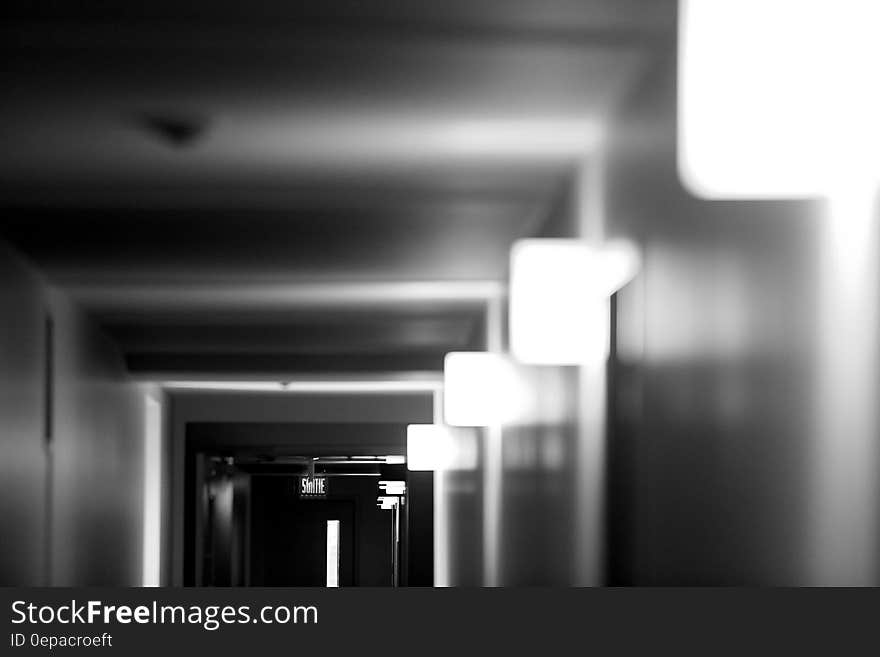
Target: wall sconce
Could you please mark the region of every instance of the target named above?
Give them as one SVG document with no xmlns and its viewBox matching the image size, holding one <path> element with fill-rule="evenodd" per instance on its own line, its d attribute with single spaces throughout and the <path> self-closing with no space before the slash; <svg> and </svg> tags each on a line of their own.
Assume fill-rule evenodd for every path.
<svg viewBox="0 0 880 657">
<path fill-rule="evenodd" d="M 442 425 L 424 424 L 412 424 L 407 427 L 407 469 L 413 471 L 426 471 L 441 470 L 447 467 L 451 462 L 451 442 L 449 436 L 449 428 Z"/>
<path fill-rule="evenodd" d="M 476 469 L 478 457 L 477 437 L 472 430 L 435 424 L 414 424 L 407 427 L 407 468 L 412 471 L 470 470 Z"/>
<path fill-rule="evenodd" d="M 398 496 L 406 494 L 406 485 L 405 481 L 397 480 L 380 480 L 378 483 L 379 489 L 387 496 Z"/>
<path fill-rule="evenodd" d="M 506 355 L 489 352 L 451 352 L 446 355 L 444 365 L 444 417 L 447 425 L 459 427 L 483 427 L 510 422 L 529 416 L 534 403 L 527 381 L 517 364 Z"/>
<path fill-rule="evenodd" d="M 679 172 L 683 182 L 694 194 L 706 198 L 790 198 L 834 195 L 840 177 L 850 178 L 880 169 L 880 87 L 876 83 L 880 61 L 880 39 L 876 38 L 880 15 L 880 2 L 857 0 L 735 0 L 682 0 L 680 4 L 678 135 Z"/>
<path fill-rule="evenodd" d="M 382 510 L 395 510 L 399 508 L 400 502 L 400 498 L 396 496 L 377 496 L 377 507 Z"/>
<path fill-rule="evenodd" d="M 511 352 L 519 362 L 538 365 L 575 365 L 604 361 L 608 354 L 610 335 L 609 299 L 611 295 L 634 277 L 638 269 L 639 259 L 635 248 L 627 242 L 611 242 L 602 246 L 594 246 L 578 239 L 526 239 L 514 243 L 511 252 L 511 267 L 509 323 Z"/>
</svg>

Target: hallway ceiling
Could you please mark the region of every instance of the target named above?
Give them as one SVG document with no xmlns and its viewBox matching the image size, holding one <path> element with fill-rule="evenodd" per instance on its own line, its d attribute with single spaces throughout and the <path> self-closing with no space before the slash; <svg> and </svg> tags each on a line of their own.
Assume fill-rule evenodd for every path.
<svg viewBox="0 0 880 657">
<path fill-rule="evenodd" d="M 669 40 L 676 21 L 673 0 L 344 1 L 179 3 L 164 0 L 148 3 L 8 2 L 4 7 L 2 84 L 6 91 L 0 114 L 4 154 L 0 161 L 0 232 L 27 254 L 58 285 L 67 289 L 115 335 L 133 363 L 171 355 L 195 369 L 210 355 L 336 353 L 343 369 L 347 353 L 399 356 L 478 347 L 481 311 L 472 298 L 437 306 L 430 298 L 357 309 L 344 299 L 319 309 L 265 293 L 266 286 L 335 285 L 342 289 L 354 282 L 441 281 L 500 281 L 504 276 L 511 241 L 536 233 L 568 185 L 577 163 L 589 158 L 616 103 Z M 191 305 L 201 292 L 217 302 Z"/>
</svg>

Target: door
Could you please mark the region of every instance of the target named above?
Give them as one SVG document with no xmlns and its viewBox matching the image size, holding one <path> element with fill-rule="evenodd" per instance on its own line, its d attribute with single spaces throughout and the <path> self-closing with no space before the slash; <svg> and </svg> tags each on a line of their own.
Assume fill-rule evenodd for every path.
<svg viewBox="0 0 880 657">
<path fill-rule="evenodd" d="M 323 587 L 333 583 L 328 571 L 338 572 L 338 586 L 351 586 L 355 584 L 355 502 L 350 499 L 301 499 L 295 494 L 294 477 L 253 477 L 252 541 L 252 584 L 258 586 L 314 586 Z M 334 533 L 338 526 L 338 539 L 334 540 Z M 328 535 L 329 521 L 339 521 L 332 524 Z M 329 563 L 337 559 L 339 563 Z"/>
</svg>

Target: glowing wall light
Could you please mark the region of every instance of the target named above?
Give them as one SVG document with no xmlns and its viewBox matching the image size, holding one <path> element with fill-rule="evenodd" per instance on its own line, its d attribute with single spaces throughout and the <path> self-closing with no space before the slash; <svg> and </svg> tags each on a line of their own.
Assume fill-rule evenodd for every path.
<svg viewBox="0 0 880 657">
<path fill-rule="evenodd" d="M 397 480 L 380 480 L 378 484 L 381 491 L 386 495 L 404 495 L 406 491 L 406 485 L 405 481 Z"/>
<path fill-rule="evenodd" d="M 502 354 L 486 352 L 451 352 L 446 355 L 444 365 L 444 418 L 447 425 L 465 427 L 483 427 L 512 421 L 530 414 L 534 401 L 526 382 L 516 363 Z"/>
<path fill-rule="evenodd" d="M 414 424 L 408 426 L 407 437 L 407 465 L 409 470 L 418 471 L 463 470 L 472 470 L 476 467 L 478 456 L 478 447 L 475 433 L 471 430 L 442 425 Z"/>
<path fill-rule="evenodd" d="M 340 535 L 340 520 L 327 520 L 326 529 L 326 586 L 334 588 L 339 586 L 339 569 Z"/>
<path fill-rule="evenodd" d="M 377 496 L 377 507 L 382 510 L 393 510 L 399 507 L 399 498 L 396 496 Z"/>
<path fill-rule="evenodd" d="M 414 424 L 407 427 L 407 469 L 413 471 L 428 471 L 444 469 L 451 461 L 449 434 L 449 428 L 442 425 Z"/>
<path fill-rule="evenodd" d="M 682 180 L 694 194 L 710 198 L 749 198 L 826 196 L 842 168 L 849 172 L 876 169 L 880 158 L 880 85 L 875 84 L 880 70 L 880 39 L 876 38 L 880 17 L 880 3 L 873 0 L 681 0 L 679 51 L 679 169 Z"/>
<path fill-rule="evenodd" d="M 612 242 L 599 248 L 575 239 L 529 239 L 516 242 L 511 251 L 510 316 L 510 344 L 513 355 L 524 364 L 571 365 L 604 360 L 607 355 L 610 335 L 609 297 L 632 278 L 638 270 L 638 254 L 630 244 L 623 242 Z"/>
<path fill-rule="evenodd" d="M 146 587 L 158 587 L 161 583 L 161 548 L 162 544 L 161 527 L 162 465 L 162 406 L 152 395 L 145 395 L 144 466 L 143 499 L 143 540 L 142 585 Z"/>
</svg>

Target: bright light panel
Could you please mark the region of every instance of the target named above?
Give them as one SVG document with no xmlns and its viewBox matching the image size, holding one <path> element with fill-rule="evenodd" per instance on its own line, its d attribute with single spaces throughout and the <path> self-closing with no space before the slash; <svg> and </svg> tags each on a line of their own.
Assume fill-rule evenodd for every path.
<svg viewBox="0 0 880 657">
<path fill-rule="evenodd" d="M 395 496 L 379 496 L 377 499 L 377 506 L 382 510 L 392 510 L 398 507 L 399 503 L 399 498 Z"/>
<path fill-rule="evenodd" d="M 679 51 L 679 170 L 683 181 L 693 193 L 708 198 L 825 196 L 841 168 L 851 171 L 876 170 L 880 157 L 880 94 L 880 38 L 876 37 L 880 19 L 880 2 L 871 0 L 681 0 Z"/>
<path fill-rule="evenodd" d="M 301 380 L 286 382 L 264 381 L 166 381 L 161 384 L 163 388 L 170 390 L 206 391 L 289 393 L 321 393 L 356 394 L 434 392 L 440 387 L 440 382 L 435 380 L 404 380 L 317 380 L 311 381 Z"/>
<path fill-rule="evenodd" d="M 472 470 L 476 468 L 478 456 L 478 446 L 475 433 L 469 429 L 438 425 L 413 424 L 408 426 L 407 439 L 407 466 L 411 471 Z"/>
<path fill-rule="evenodd" d="M 378 483 L 380 489 L 387 495 L 403 495 L 406 491 L 405 481 L 389 480 L 380 480 Z"/>
<path fill-rule="evenodd" d="M 327 531 L 326 550 L 326 587 L 339 587 L 339 548 L 340 520 L 328 520 L 326 527 Z"/>
<path fill-rule="evenodd" d="M 511 352 L 522 363 L 545 365 L 572 365 L 603 361 L 608 355 L 610 332 L 609 297 L 635 275 L 638 267 L 638 257 L 634 248 L 626 242 L 613 242 L 599 248 L 575 239 L 529 239 L 516 242 L 511 250 L 510 330 Z"/>
<path fill-rule="evenodd" d="M 162 488 L 161 483 L 162 461 L 162 411 L 160 403 L 148 394 L 145 399 L 144 464 L 143 499 L 143 540 L 142 585 L 146 587 L 160 587 L 161 561 L 161 502 Z"/>
<path fill-rule="evenodd" d="M 442 425 L 412 424 L 407 427 L 407 466 L 410 471 L 430 471 L 446 469 L 451 463 L 453 457 L 450 428 Z"/>
<path fill-rule="evenodd" d="M 509 358 L 500 354 L 488 352 L 451 352 L 446 355 L 444 366 L 444 418 L 447 425 L 463 427 L 482 427 L 509 422 L 529 414 L 534 401 L 529 393 L 528 387 L 516 364 Z"/>
</svg>

